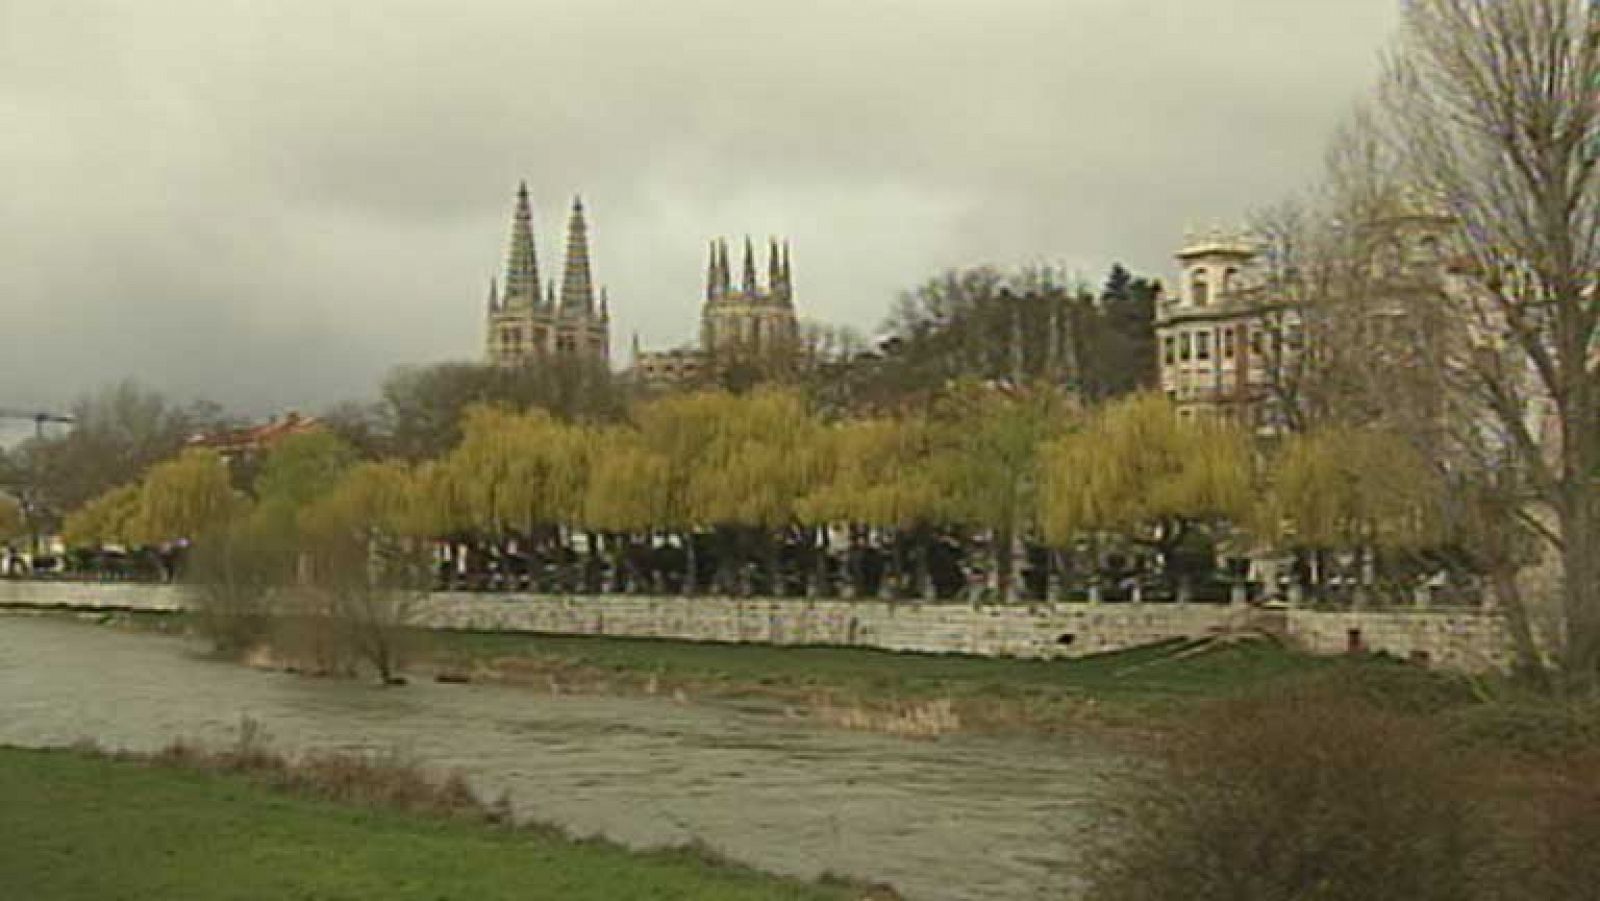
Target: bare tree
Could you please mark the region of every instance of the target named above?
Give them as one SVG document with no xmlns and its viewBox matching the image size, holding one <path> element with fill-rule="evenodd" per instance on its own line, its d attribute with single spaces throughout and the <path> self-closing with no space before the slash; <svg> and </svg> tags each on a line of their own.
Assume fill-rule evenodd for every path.
<svg viewBox="0 0 1600 901">
<path fill-rule="evenodd" d="M 1252 358 L 1261 361 L 1266 397 L 1289 431 L 1304 432 L 1326 424 L 1414 423 L 1438 421 L 1436 350 L 1448 339 L 1437 301 L 1443 293 L 1443 242 L 1450 221 L 1406 192 L 1371 110 L 1359 109 L 1337 134 L 1327 154 L 1323 179 L 1314 190 L 1256 213 L 1251 226 L 1262 252 L 1255 291 L 1262 312 L 1260 337 L 1253 338 Z"/>
<path fill-rule="evenodd" d="M 1388 129 L 1407 176 L 1455 221 L 1463 256 L 1453 295 L 1471 338 L 1448 362 L 1480 414 L 1474 421 L 1506 445 L 1507 453 L 1526 475 L 1531 498 L 1548 515 L 1527 517 L 1560 553 L 1561 569 L 1559 650 L 1569 685 L 1590 691 L 1600 688 L 1600 493 L 1594 480 L 1600 467 L 1600 363 L 1595 354 L 1600 304 L 1594 283 L 1600 267 L 1600 184 L 1595 177 L 1596 93 L 1600 72 L 1595 13 L 1587 0 L 1417 0 L 1407 6 L 1402 41 L 1391 58 L 1384 93 Z"/>
</svg>

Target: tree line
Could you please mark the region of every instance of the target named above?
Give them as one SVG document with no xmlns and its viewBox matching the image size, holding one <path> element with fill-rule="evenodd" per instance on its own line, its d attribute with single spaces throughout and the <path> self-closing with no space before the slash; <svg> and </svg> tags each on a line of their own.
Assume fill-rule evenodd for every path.
<svg viewBox="0 0 1600 901">
<path fill-rule="evenodd" d="M 575 592 L 611 591 L 921 598 L 982 594 L 1007 601 L 1114 592 L 1130 580 L 1186 597 L 1219 587 L 1218 548 L 1239 556 L 1260 547 L 1285 548 L 1331 564 L 1352 559 L 1402 592 L 1418 573 L 1442 566 L 1449 536 L 1443 484 L 1405 442 L 1376 430 L 1321 430 L 1267 449 L 1229 421 L 1183 418 L 1164 398 L 1144 393 L 1095 407 L 1049 385 L 1016 387 L 968 381 L 951 387 L 924 411 L 827 419 L 797 390 L 772 386 L 741 395 L 716 391 L 673 394 L 637 403 L 616 423 L 574 423 L 543 411 L 481 405 L 467 409 L 458 445 L 436 459 L 368 461 L 331 431 L 287 438 L 269 455 L 249 492 L 235 490 L 226 464 L 210 451 L 192 450 L 157 465 L 138 483 L 113 489 L 67 517 L 66 538 L 75 545 L 152 544 L 207 537 L 246 521 L 254 534 L 295 533 L 312 543 L 359 536 L 373 545 L 428 541 L 441 548 L 433 578 L 446 584 Z"/>
</svg>

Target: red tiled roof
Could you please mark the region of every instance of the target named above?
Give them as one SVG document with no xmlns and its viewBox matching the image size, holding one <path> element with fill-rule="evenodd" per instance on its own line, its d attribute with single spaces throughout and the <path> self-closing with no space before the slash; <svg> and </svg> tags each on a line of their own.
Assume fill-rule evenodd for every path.
<svg viewBox="0 0 1600 901">
<path fill-rule="evenodd" d="M 285 416 L 260 425 L 195 435 L 186 443 L 190 447 L 210 449 L 225 453 L 266 448 L 291 435 L 310 433 L 324 427 L 315 417 L 304 417 L 292 412 Z"/>
</svg>

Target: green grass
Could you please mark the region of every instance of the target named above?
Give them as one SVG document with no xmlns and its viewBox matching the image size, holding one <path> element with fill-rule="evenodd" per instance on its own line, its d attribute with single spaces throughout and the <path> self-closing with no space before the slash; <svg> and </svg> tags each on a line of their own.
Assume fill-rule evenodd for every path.
<svg viewBox="0 0 1600 901">
<path fill-rule="evenodd" d="M 1200 649 L 1197 642 L 1181 640 L 1078 659 L 1037 660 L 901 653 L 865 649 L 692 643 L 668 640 L 457 632 L 431 636 L 435 656 L 464 666 L 475 661 L 522 660 L 551 671 L 611 675 L 626 683 L 653 675 L 667 683 L 686 683 L 721 693 L 785 694 L 819 692 L 849 701 L 914 701 L 940 698 L 1034 708 L 1036 713 L 1056 702 L 1081 707 L 1084 701 L 1126 708 L 1130 712 L 1156 712 L 1183 706 L 1185 701 L 1225 695 L 1279 680 L 1324 670 L 1336 662 L 1294 653 L 1264 639 Z"/>
<path fill-rule="evenodd" d="M 382 898 L 386 901 L 493 901 L 497 899 L 701 899 L 735 901 L 854 898 L 860 892 L 798 883 L 704 860 L 689 852 L 632 852 L 600 842 L 576 842 L 540 833 L 305 799 L 279 793 L 240 776 L 191 771 L 64 752 L 0 748 L 0 897 L 22 901 L 112 901 L 116 899 L 326 901 Z"/>
</svg>

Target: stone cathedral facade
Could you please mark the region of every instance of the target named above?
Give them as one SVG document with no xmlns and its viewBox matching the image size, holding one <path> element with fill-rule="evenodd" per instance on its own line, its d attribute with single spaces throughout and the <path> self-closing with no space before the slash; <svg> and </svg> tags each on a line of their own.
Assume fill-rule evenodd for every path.
<svg viewBox="0 0 1600 901">
<path fill-rule="evenodd" d="M 798 339 L 788 245 L 774 239 L 769 242 L 767 285 L 759 285 L 754 252 L 750 240 L 746 237 L 743 250 L 742 278 L 736 287 L 733 281 L 726 239 L 715 241 L 711 246 L 701 330 L 701 351 L 708 354 L 737 351 L 763 355 L 792 352 Z"/>
<path fill-rule="evenodd" d="M 591 271 L 587 227 L 581 199 L 575 198 L 568 223 L 564 268 L 558 295 L 555 281 L 541 282 L 536 250 L 530 202 L 525 182 L 517 192 L 504 284 L 491 280 L 487 313 L 487 360 L 494 365 L 515 366 L 554 356 L 577 356 L 610 362 L 610 322 L 608 297 L 602 288 L 597 299 Z"/>
<path fill-rule="evenodd" d="M 759 280 L 754 247 L 747 237 L 744 243 L 740 278 L 735 280 L 726 238 L 711 241 L 700 323 L 698 346 L 659 351 L 641 351 L 635 338 L 631 376 L 638 383 L 660 389 L 699 383 L 733 366 L 779 369 L 793 361 L 799 349 L 799 329 L 794 300 L 794 288 L 788 243 L 769 240 L 765 284 Z"/>
</svg>

